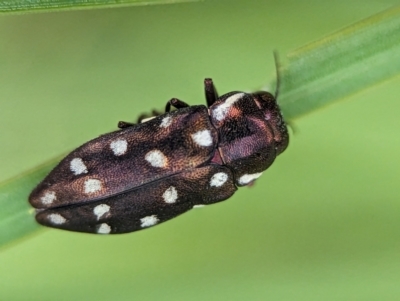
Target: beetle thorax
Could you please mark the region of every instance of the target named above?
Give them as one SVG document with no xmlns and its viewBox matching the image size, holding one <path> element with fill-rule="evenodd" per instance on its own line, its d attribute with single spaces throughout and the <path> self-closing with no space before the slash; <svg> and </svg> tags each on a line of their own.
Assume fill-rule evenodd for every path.
<svg viewBox="0 0 400 301">
<path fill-rule="evenodd" d="M 225 165 L 232 169 L 235 177 L 236 184 L 240 186 L 247 185 L 260 175 L 266 169 L 272 164 L 278 152 L 276 141 L 276 130 L 277 126 L 274 123 L 277 119 L 273 110 L 268 110 L 262 98 L 257 95 L 249 94 L 241 92 L 231 92 L 220 97 L 210 108 L 210 114 L 211 120 L 218 132 L 219 140 L 218 144 L 220 156 Z"/>
</svg>

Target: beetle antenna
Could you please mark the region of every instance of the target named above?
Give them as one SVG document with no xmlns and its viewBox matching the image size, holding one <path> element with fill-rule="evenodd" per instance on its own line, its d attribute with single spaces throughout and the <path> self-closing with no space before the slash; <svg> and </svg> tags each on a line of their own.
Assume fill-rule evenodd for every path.
<svg viewBox="0 0 400 301">
<path fill-rule="evenodd" d="M 280 86 L 280 71 L 279 56 L 277 51 L 275 49 L 273 52 L 275 64 L 276 70 L 276 84 L 275 95 L 274 95 L 276 100 L 277 99 L 279 94 Z"/>
</svg>

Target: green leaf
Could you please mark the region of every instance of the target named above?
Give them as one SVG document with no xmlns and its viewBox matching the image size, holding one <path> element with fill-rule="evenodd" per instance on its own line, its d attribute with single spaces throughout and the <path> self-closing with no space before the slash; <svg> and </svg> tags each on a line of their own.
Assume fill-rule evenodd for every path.
<svg viewBox="0 0 400 301">
<path fill-rule="evenodd" d="M 0 232 L 0 246 L 10 243 L 39 230 L 40 226 L 35 221 L 34 216 L 35 210 L 28 204 L 28 196 L 33 187 L 55 166 L 55 163 L 58 159 L 47 163 L 32 171 L 29 171 L 17 177 L 0 184 L 0 226 L 2 230 Z"/>
<path fill-rule="evenodd" d="M 85 1 L 79 0 L 39 0 L 10 0 L 8 1 L 0 1 L 0 12 L 6 13 L 25 12 L 23 13 L 43 11 L 68 10 L 102 8 L 107 8 L 127 6 L 154 5 L 159 4 L 168 4 L 184 2 L 194 2 L 198 0 L 89 0 Z"/>
<path fill-rule="evenodd" d="M 342 99 L 347 96 L 360 91 L 400 73 L 400 7 L 396 7 L 366 19 L 299 49 L 288 54 L 288 65 L 282 69 L 282 91 L 280 95 L 279 102 L 286 118 L 290 120 L 311 112 L 316 109 Z"/>
<path fill-rule="evenodd" d="M 393 8 L 358 23 L 288 54 L 288 62 L 282 69 L 281 76 L 282 88 L 279 101 L 287 119 L 297 118 L 328 104 L 338 101 L 351 94 L 370 87 L 399 73 L 400 67 L 400 8 Z M 19 240 L 29 234 L 37 232 L 40 227 L 34 222 L 33 211 L 26 200 L 30 192 L 43 178 L 55 164 L 57 160 L 52 160 L 44 165 L 0 185 L 0 246 Z"/>
</svg>

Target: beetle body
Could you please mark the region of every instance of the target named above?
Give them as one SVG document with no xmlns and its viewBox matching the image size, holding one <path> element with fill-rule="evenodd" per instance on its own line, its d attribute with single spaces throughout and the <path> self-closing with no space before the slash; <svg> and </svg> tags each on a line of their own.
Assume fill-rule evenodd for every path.
<svg viewBox="0 0 400 301">
<path fill-rule="evenodd" d="M 168 220 L 193 208 L 222 201 L 230 197 L 238 187 L 248 185 L 261 175 L 273 162 L 276 156 L 284 151 L 288 144 L 288 132 L 275 99 L 269 92 L 248 93 L 232 92 L 218 97 L 211 79 L 205 79 L 205 90 L 208 107 L 203 105 L 191 106 L 175 98 L 167 102 L 166 113 L 139 124 L 120 123 L 120 130 L 103 135 L 86 143 L 72 152 L 57 165 L 50 173 L 32 192 L 29 198 L 31 205 L 38 209 L 36 218 L 39 223 L 48 226 L 73 231 L 106 234 L 126 233 L 146 228 Z M 169 111 L 173 105 L 177 110 Z"/>
</svg>

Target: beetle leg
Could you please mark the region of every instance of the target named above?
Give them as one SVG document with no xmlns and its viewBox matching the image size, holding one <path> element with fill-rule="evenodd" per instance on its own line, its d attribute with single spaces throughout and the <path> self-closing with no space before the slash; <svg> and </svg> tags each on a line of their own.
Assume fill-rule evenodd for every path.
<svg viewBox="0 0 400 301">
<path fill-rule="evenodd" d="M 218 98 L 218 94 L 211 78 L 206 78 L 204 81 L 205 92 L 206 100 L 208 107 L 209 107 L 215 103 L 215 102 Z"/>
<path fill-rule="evenodd" d="M 151 112 L 151 114 L 147 114 L 145 113 L 140 115 L 137 120 L 137 123 L 142 123 L 146 121 L 147 119 L 149 120 L 153 118 L 163 114 L 163 112 L 153 109 Z"/>
<path fill-rule="evenodd" d="M 123 121 L 119 121 L 117 126 L 119 127 L 117 128 L 124 129 L 130 127 L 136 124 L 128 122 Z"/>
<path fill-rule="evenodd" d="M 163 114 L 163 113 L 159 111 L 154 109 L 150 114 L 146 114 L 146 113 L 139 115 L 139 116 L 136 123 L 127 122 L 123 121 L 119 121 L 118 124 L 118 128 L 123 129 L 133 126 L 140 123 L 145 122 L 146 119 L 150 119 L 158 116 Z"/>
<path fill-rule="evenodd" d="M 171 106 L 177 108 L 175 109 L 179 109 L 188 107 L 190 106 L 186 103 L 176 98 L 173 98 L 167 102 L 165 110 L 166 112 L 170 112 L 171 110 Z"/>
</svg>

